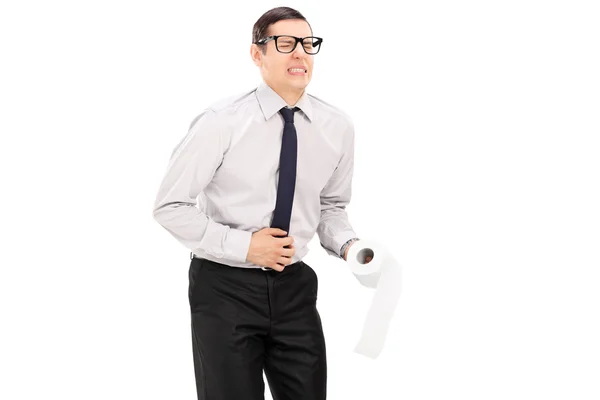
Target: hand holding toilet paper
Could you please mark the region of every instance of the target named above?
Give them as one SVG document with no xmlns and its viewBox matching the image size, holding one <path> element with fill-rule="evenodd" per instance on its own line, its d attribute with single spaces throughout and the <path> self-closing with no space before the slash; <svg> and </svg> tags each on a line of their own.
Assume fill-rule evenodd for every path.
<svg viewBox="0 0 600 400">
<path fill-rule="evenodd" d="M 401 267 L 396 261 L 380 244 L 367 240 L 361 239 L 352 244 L 348 251 L 347 258 L 351 271 L 361 284 L 366 287 L 375 289 L 375 293 L 369 310 L 364 323 L 361 336 L 354 350 L 355 352 L 371 358 L 377 358 L 381 351 L 385 342 L 389 325 L 399 299 L 401 286 Z M 366 257 L 373 257 L 367 264 Z"/>
</svg>

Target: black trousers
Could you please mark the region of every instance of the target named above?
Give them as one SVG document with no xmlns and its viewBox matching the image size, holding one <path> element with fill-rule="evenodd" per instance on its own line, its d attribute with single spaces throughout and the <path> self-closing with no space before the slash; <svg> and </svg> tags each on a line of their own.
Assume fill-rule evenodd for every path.
<svg viewBox="0 0 600 400">
<path fill-rule="evenodd" d="M 243 268 L 233 267 L 200 258 L 192 258 L 189 271 L 189 289 L 194 367 L 198 400 L 264 400 L 265 384 L 263 378 L 263 370 L 274 400 L 326 400 L 327 367 L 325 342 L 320 317 L 316 307 L 318 280 L 315 271 L 302 261 L 289 265 L 282 271 Z"/>
</svg>

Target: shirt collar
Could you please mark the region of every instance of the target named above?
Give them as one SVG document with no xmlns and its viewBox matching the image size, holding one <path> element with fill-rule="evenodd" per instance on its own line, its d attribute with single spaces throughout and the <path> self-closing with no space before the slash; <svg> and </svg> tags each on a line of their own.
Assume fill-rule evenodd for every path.
<svg viewBox="0 0 600 400">
<path fill-rule="evenodd" d="M 269 86 L 263 81 L 258 86 L 256 93 L 260 107 L 266 120 L 270 119 L 274 115 L 279 112 L 280 109 L 287 106 L 287 103 Z M 313 120 L 312 105 L 305 89 L 303 94 L 298 101 L 295 106 L 301 109 L 303 113 L 307 116 L 310 122 Z"/>
</svg>

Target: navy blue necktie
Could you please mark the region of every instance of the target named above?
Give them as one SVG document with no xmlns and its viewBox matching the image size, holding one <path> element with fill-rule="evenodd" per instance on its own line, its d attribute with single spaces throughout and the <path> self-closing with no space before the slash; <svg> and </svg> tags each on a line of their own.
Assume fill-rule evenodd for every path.
<svg viewBox="0 0 600 400">
<path fill-rule="evenodd" d="M 297 153 L 297 136 L 294 124 L 294 112 L 299 110 L 298 106 L 292 109 L 285 107 L 279 111 L 283 117 L 285 122 L 284 126 L 280 158 L 276 205 L 271 225 L 271 227 L 282 229 L 287 232 L 289 237 L 289 231 L 296 179 Z"/>
</svg>

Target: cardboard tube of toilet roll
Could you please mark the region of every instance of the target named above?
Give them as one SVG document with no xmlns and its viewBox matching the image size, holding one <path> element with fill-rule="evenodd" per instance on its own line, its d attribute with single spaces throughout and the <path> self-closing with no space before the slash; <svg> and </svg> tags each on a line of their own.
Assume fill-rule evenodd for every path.
<svg viewBox="0 0 600 400">
<path fill-rule="evenodd" d="M 375 289 L 375 293 L 364 323 L 361 336 L 354 350 L 355 352 L 374 359 L 378 357 L 385 343 L 390 322 L 395 310 L 401 292 L 401 266 L 396 261 L 380 244 L 367 240 L 361 240 L 355 242 L 348 251 L 347 260 L 353 274 L 363 286 Z M 366 257 L 373 257 L 367 264 Z"/>
</svg>

